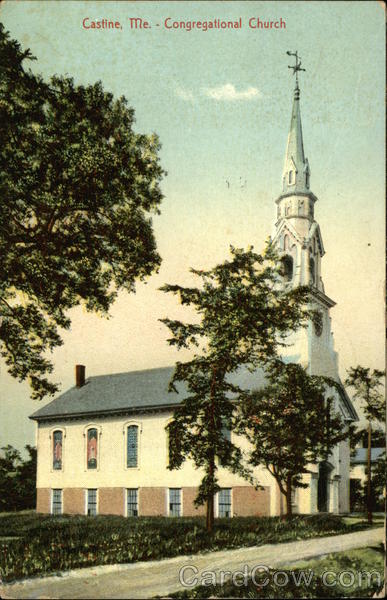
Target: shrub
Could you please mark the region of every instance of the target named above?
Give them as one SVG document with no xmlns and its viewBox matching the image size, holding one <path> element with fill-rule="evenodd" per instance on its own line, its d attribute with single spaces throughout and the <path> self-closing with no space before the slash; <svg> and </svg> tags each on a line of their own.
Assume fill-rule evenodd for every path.
<svg viewBox="0 0 387 600">
<path fill-rule="evenodd" d="M 344 532 L 362 528 L 363 524 L 347 525 L 341 517 L 330 515 L 296 516 L 289 521 L 274 517 L 238 517 L 231 519 L 218 519 L 213 534 L 209 536 L 205 528 L 205 520 L 201 518 L 172 518 L 101 516 L 94 517 L 78 516 L 48 516 L 29 514 L 25 515 L 9 515 L 0 517 L 0 572 L 4 582 L 29 576 L 81 567 L 157 559 L 212 550 L 217 550 L 289 541 Z M 1 542 L 1 536 L 15 537 Z"/>
</svg>

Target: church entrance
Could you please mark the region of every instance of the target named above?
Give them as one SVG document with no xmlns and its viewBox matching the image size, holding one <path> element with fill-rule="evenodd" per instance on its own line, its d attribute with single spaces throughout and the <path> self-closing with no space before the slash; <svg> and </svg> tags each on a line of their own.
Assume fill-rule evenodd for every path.
<svg viewBox="0 0 387 600">
<path fill-rule="evenodd" d="M 328 461 L 324 461 L 319 464 L 318 490 L 318 512 L 328 512 L 329 508 L 329 484 L 330 474 L 333 468 L 333 466 Z"/>
</svg>

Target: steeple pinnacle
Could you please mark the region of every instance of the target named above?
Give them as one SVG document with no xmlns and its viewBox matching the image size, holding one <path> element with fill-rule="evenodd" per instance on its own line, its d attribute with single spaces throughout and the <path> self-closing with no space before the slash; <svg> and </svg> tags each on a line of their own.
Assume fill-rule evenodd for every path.
<svg viewBox="0 0 387 600">
<path fill-rule="evenodd" d="M 297 52 L 293 53 L 288 51 L 287 54 L 295 57 L 296 64 L 288 67 L 292 69 L 295 76 L 295 86 L 292 113 L 283 173 L 283 193 L 296 193 L 301 192 L 305 193 L 309 192 L 309 185 L 310 173 L 308 161 L 305 157 L 303 143 L 300 108 L 300 92 L 298 78 L 298 72 L 306 70 L 301 68 L 301 61 L 298 56 Z"/>
</svg>

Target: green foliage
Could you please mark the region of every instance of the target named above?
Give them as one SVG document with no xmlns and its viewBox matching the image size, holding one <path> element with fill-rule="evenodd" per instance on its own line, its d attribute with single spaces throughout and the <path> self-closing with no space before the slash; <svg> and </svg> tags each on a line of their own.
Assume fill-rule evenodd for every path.
<svg viewBox="0 0 387 600">
<path fill-rule="evenodd" d="M 351 456 L 355 456 L 357 447 L 367 448 L 368 444 L 368 431 L 366 428 L 362 427 L 352 433 L 350 442 L 351 444 Z M 386 447 L 386 435 L 383 426 L 375 428 L 372 432 L 372 436 L 371 443 L 372 448 L 381 448 Z"/>
<path fill-rule="evenodd" d="M 23 53 L 17 41 L 11 40 L 0 23 L 0 253 L 2 258 L 0 272 L 0 348 L 11 375 L 21 380 L 28 379 L 35 399 L 54 393 L 57 387 L 44 376 L 53 370 L 46 353 L 62 343 L 57 329 L 70 327 L 67 310 L 81 303 L 89 310 L 106 314 L 120 289 L 133 292 L 136 280 L 149 276 L 160 265 L 150 215 L 157 212 L 162 198 L 159 185 L 163 173 L 158 160 L 159 142 L 156 135 L 147 136 L 133 132 L 134 112 L 124 97 L 117 99 L 104 90 L 100 82 L 88 86 L 76 85 L 71 78 L 54 76 L 47 82 L 23 68 L 25 61 L 33 58 L 28 50 Z"/>
<path fill-rule="evenodd" d="M 0 575 L 4 582 L 28 576 L 81 567 L 107 564 L 126 563 L 142 560 L 152 560 L 210 550 L 216 550 L 283 542 L 361 530 L 364 524 L 346 525 L 342 518 L 333 515 L 297 516 L 290 522 L 285 522 L 276 517 L 217 519 L 214 533 L 209 537 L 203 518 L 129 518 L 109 516 L 88 517 L 74 516 L 9 515 L 0 517 Z M 9 537 L 16 536 L 14 540 L 1 540 L 1 536 Z"/>
<path fill-rule="evenodd" d="M 195 352 L 193 359 L 184 363 L 178 362 L 169 388 L 178 392 L 177 383 L 183 381 L 189 394 L 175 411 L 174 420 L 168 427 L 170 444 L 170 469 L 179 468 L 189 457 L 196 466 L 205 470 L 196 500 L 196 504 L 207 502 L 208 519 L 213 521 L 213 496 L 219 490 L 216 458 L 222 466 L 251 480 L 251 472 L 243 463 L 241 450 L 224 436 L 224 429 L 233 430 L 235 425 L 235 399 L 245 391 L 231 381 L 230 375 L 243 365 L 251 370 L 261 367 L 277 356 L 278 350 L 286 344 L 286 337 L 305 322 L 310 313 L 307 308 L 308 288 L 303 287 L 284 289 L 281 278 L 281 262 L 273 247 L 268 244 L 263 255 L 255 254 L 251 247 L 246 251 L 231 247 L 231 260 L 218 265 L 208 271 L 191 269 L 192 273 L 200 279 L 200 287 L 185 288 L 178 285 L 165 285 L 161 288 L 164 292 L 176 294 L 183 305 L 192 307 L 200 318 L 199 323 L 186 323 L 165 318 L 160 320 L 171 330 L 172 337 L 167 341 L 178 348 L 193 348 Z"/>
<path fill-rule="evenodd" d="M 385 400 L 380 388 L 383 388 L 385 372 L 377 369 L 375 369 L 371 372 L 370 368 L 361 367 L 359 364 L 356 368 L 349 368 L 347 377 L 345 381 L 345 385 L 353 389 L 353 398 L 360 401 L 366 417 L 369 420 L 373 420 L 385 422 Z"/>
<path fill-rule="evenodd" d="M 29 455 L 28 459 L 23 460 L 19 451 L 9 445 L 0 449 L 0 511 L 21 510 L 34 507 L 36 503 L 36 470 L 37 456 L 36 449 L 27 444 L 25 447 Z"/>
<path fill-rule="evenodd" d="M 338 384 L 330 378 L 308 374 L 301 365 L 275 360 L 267 370 L 268 385 L 263 389 L 241 396 L 239 404 L 241 413 L 239 427 L 239 431 L 245 434 L 253 448 L 250 454 L 251 464 L 255 466 L 264 465 L 277 481 L 280 490 L 287 500 L 287 513 L 291 513 L 291 492 L 296 487 L 308 487 L 302 480 L 302 476 L 309 472 L 308 466 L 328 459 L 332 447 L 349 435 L 339 414 L 333 411 L 333 397 L 327 397 L 327 390 L 336 388 Z"/>
<path fill-rule="evenodd" d="M 383 441 L 383 432 L 386 414 L 384 393 L 383 392 L 385 371 L 367 368 L 359 366 L 349 369 L 345 384 L 353 390 L 353 397 L 360 401 L 365 415 L 368 420 L 368 430 L 361 429 L 352 435 L 352 449 L 361 440 L 367 444 L 367 464 L 371 459 L 374 434 L 382 446 L 386 446 L 385 433 Z M 365 500 L 367 508 L 369 522 L 372 523 L 372 511 L 381 508 L 381 498 L 386 487 L 386 456 L 384 452 L 375 465 L 371 465 L 371 469 L 366 468 L 367 482 L 360 489 L 360 501 Z M 377 423 L 376 432 L 372 431 Z"/>
</svg>

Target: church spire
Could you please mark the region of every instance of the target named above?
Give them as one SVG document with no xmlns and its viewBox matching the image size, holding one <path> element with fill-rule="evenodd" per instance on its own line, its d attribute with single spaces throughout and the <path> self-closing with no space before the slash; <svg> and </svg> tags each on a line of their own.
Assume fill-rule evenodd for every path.
<svg viewBox="0 0 387 600">
<path fill-rule="evenodd" d="M 310 178 L 310 173 L 308 161 L 305 157 L 303 143 L 300 107 L 300 92 L 298 78 L 298 72 L 306 70 L 301 68 L 301 60 L 299 60 L 297 51 L 294 53 L 288 51 L 287 54 L 295 57 L 295 65 L 288 67 L 292 69 L 295 76 L 295 85 L 292 112 L 283 173 L 283 193 L 288 193 L 309 192 Z"/>
</svg>

